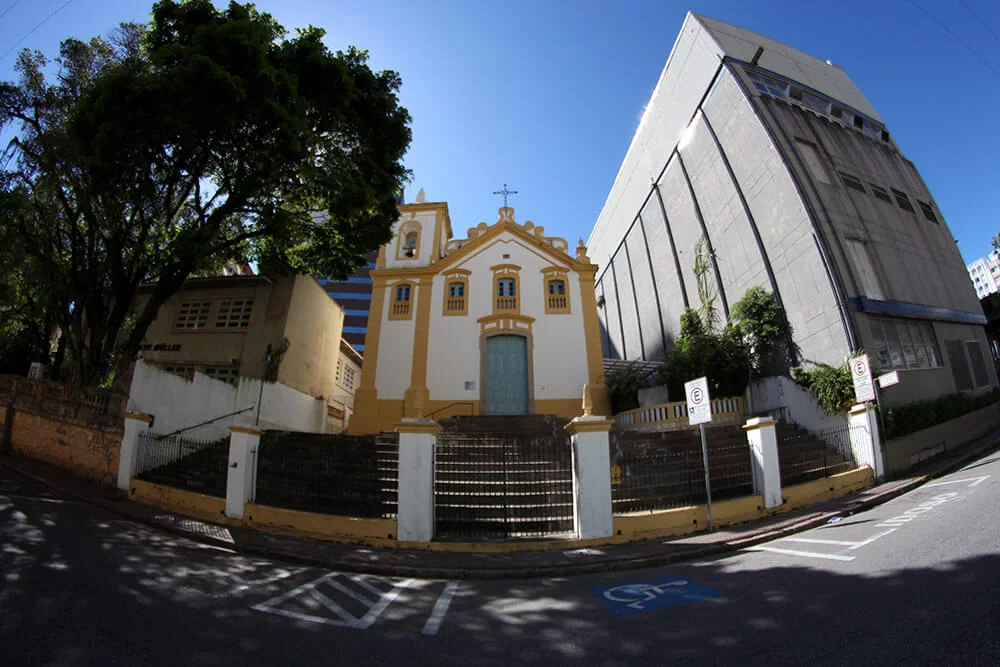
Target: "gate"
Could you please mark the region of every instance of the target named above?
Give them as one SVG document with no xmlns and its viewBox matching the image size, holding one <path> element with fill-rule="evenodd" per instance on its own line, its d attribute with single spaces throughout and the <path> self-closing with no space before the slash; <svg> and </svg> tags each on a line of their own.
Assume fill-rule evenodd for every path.
<svg viewBox="0 0 1000 667">
<path fill-rule="evenodd" d="M 442 432 L 438 436 L 435 458 L 435 497 L 436 539 L 459 541 L 492 540 L 560 535 L 569 536 L 574 532 L 572 454 L 569 436 L 498 436 L 487 433 Z"/>
</svg>

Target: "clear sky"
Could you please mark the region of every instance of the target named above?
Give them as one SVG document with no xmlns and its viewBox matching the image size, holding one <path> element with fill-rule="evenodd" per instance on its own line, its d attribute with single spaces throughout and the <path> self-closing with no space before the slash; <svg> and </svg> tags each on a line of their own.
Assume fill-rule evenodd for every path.
<svg viewBox="0 0 1000 667">
<path fill-rule="evenodd" d="M 352 45 L 370 50 L 373 67 L 399 71 L 403 81 L 401 100 L 413 116 L 413 141 L 405 162 L 414 174 L 406 196 L 410 202 L 423 187 L 429 201 L 448 201 L 456 237 L 480 221 L 495 222 L 500 199 L 492 194 L 506 183 L 519 193 L 511 198 L 519 223 L 531 220 L 574 244 L 578 237 L 588 238 L 688 9 L 742 27 L 841 65 L 878 111 L 906 156 L 917 166 L 944 214 L 967 262 L 986 255 L 993 235 L 1000 231 L 1000 129 L 1000 0 L 844 0 L 817 2 L 786 0 L 677 1 L 489 1 L 265 0 L 256 3 L 290 29 L 311 24 L 327 29 L 327 45 L 336 50 Z M 16 52 L 25 46 L 54 55 L 62 38 L 100 35 L 121 21 L 145 21 L 152 3 L 131 0 L 0 0 L 0 78 L 10 80 Z"/>
</svg>

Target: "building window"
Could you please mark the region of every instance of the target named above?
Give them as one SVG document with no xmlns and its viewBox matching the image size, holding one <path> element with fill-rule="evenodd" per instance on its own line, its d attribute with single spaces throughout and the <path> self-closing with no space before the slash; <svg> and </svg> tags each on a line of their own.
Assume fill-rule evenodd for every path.
<svg viewBox="0 0 1000 667">
<path fill-rule="evenodd" d="M 237 384 L 239 376 L 239 371 L 238 367 L 226 366 L 206 366 L 200 371 L 211 378 L 233 385 Z"/>
<path fill-rule="evenodd" d="M 866 244 L 860 241 L 851 239 L 845 239 L 845 247 L 854 267 L 854 274 L 857 280 L 861 295 L 877 300 L 884 300 L 884 294 L 879 280 L 872 263 Z"/>
<path fill-rule="evenodd" d="M 253 303 L 253 299 L 241 299 L 237 300 L 224 300 L 220 302 L 217 314 L 216 323 L 216 328 L 247 328 L 250 320 Z"/>
<path fill-rule="evenodd" d="M 930 203 L 917 200 L 922 212 L 926 219 L 936 224 L 940 223 L 939 222 L 936 216 Z"/>
<path fill-rule="evenodd" d="M 193 377 L 196 369 L 193 365 L 173 364 L 167 364 L 162 366 L 163 370 L 169 373 L 177 375 L 189 381 L 193 380 Z"/>
<path fill-rule="evenodd" d="M 905 370 L 940 367 L 943 365 L 930 322 L 869 316 L 869 320 L 875 345 L 876 355 L 879 365 L 883 371 L 894 370 Z"/>
<path fill-rule="evenodd" d="M 830 180 L 819 153 L 818 148 L 814 143 L 806 141 L 796 137 L 796 142 L 808 170 L 814 179 L 826 184 L 830 184 Z"/>
<path fill-rule="evenodd" d="M 900 208 L 908 212 L 915 214 L 915 211 L 906 194 L 894 188 L 893 187 L 892 192 Z"/>
<path fill-rule="evenodd" d="M 354 369 L 349 367 L 344 369 L 343 386 L 348 389 L 354 389 Z"/>
<path fill-rule="evenodd" d="M 545 313 L 550 314 L 570 314 L 570 305 L 567 276 L 566 271 L 553 267 L 543 269 L 545 289 Z"/>
<path fill-rule="evenodd" d="M 340 384 L 342 376 L 343 368 L 343 359 L 338 359 L 336 366 L 335 379 L 336 384 Z"/>
<path fill-rule="evenodd" d="M 397 246 L 397 259 L 401 260 L 414 259 L 418 257 L 420 253 L 420 245 L 421 227 L 420 223 L 415 220 L 410 220 L 401 225 L 398 233 Z"/>
<path fill-rule="evenodd" d="M 389 320 L 409 320 L 412 316 L 412 302 L 411 297 L 412 289 L 412 285 L 408 283 L 396 285 L 393 291 L 394 298 L 390 305 Z"/>
<path fill-rule="evenodd" d="M 890 204 L 892 203 L 892 199 L 886 189 L 873 183 L 869 183 L 873 194 L 876 198 L 881 200 Z"/>
<path fill-rule="evenodd" d="M 516 279 L 512 278 L 502 278 L 497 280 L 497 291 L 496 310 L 501 311 L 517 311 Z"/>
<path fill-rule="evenodd" d="M 192 302 L 182 303 L 179 310 L 177 319 L 174 326 L 178 329 L 202 329 L 206 327 L 207 323 L 207 319 L 210 307 L 210 301 L 194 301 Z"/>
<path fill-rule="evenodd" d="M 446 293 L 444 298 L 443 311 L 443 316 L 458 316 L 467 315 L 468 311 L 468 278 L 469 272 L 465 270 L 458 270 L 445 275 Z"/>
<path fill-rule="evenodd" d="M 838 170 L 838 173 L 845 187 L 858 191 L 862 193 L 866 193 L 866 190 L 862 182 L 856 177 L 850 174 Z"/>
</svg>

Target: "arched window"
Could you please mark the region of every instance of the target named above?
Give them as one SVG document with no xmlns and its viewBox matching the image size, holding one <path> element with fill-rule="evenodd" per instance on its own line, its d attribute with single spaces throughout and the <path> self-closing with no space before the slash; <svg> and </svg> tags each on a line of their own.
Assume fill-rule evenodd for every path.
<svg viewBox="0 0 1000 667">
<path fill-rule="evenodd" d="M 409 260 L 419 258 L 421 251 L 421 238 L 422 232 L 421 223 L 416 220 L 408 220 L 402 223 L 397 233 L 397 239 L 396 256 L 397 260 Z"/>
<path fill-rule="evenodd" d="M 407 257 L 413 257 L 416 253 L 418 237 L 418 233 L 415 231 L 411 231 L 406 234 L 404 244 L 404 255 Z"/>
</svg>

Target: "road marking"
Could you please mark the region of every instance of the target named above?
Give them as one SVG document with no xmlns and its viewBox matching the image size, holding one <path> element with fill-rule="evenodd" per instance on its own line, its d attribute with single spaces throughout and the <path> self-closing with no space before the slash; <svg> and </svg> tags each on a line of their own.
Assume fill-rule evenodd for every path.
<svg viewBox="0 0 1000 667">
<path fill-rule="evenodd" d="M 840 561 L 851 561 L 856 558 L 852 556 L 844 556 L 833 554 L 822 554 L 813 552 L 785 549 L 771 547 L 755 546 L 747 549 L 751 551 L 763 551 L 782 554 Z"/>
<path fill-rule="evenodd" d="M 606 609 L 615 615 L 629 614 L 656 610 L 718 596 L 719 592 L 688 579 L 677 577 L 670 577 L 653 581 L 633 583 L 607 588 L 590 588 L 591 592 L 600 598 Z"/>
<path fill-rule="evenodd" d="M 444 589 L 436 602 L 431 614 L 422 631 L 423 635 L 433 635 L 437 633 L 450 605 L 451 599 L 457 590 L 459 585 L 455 582 L 449 582 Z"/>
<path fill-rule="evenodd" d="M 962 497 L 959 493 L 953 492 L 948 492 L 936 495 L 930 500 L 906 511 L 899 515 L 892 517 L 874 527 L 898 527 L 922 516 L 927 513 L 934 511 L 938 506 Z"/>
<path fill-rule="evenodd" d="M 875 541 L 896 531 L 898 528 L 891 528 L 867 539 L 850 547 L 849 546 L 849 550 L 857 549 L 865 546 Z"/>
<path fill-rule="evenodd" d="M 360 629 L 366 629 L 372 625 L 386 608 L 394 601 L 402 591 L 414 582 L 413 578 L 394 584 L 392 589 L 388 593 L 384 594 L 375 606 L 371 608 L 367 614 L 360 620 L 356 626 Z"/>
<path fill-rule="evenodd" d="M 781 541 L 786 541 L 816 544 L 825 544 L 829 545 L 854 547 L 857 543 L 848 541 L 823 539 L 801 538 L 785 538 Z"/>
<path fill-rule="evenodd" d="M 992 475 L 985 475 L 979 477 L 958 479 L 932 483 L 923 485 L 923 488 L 927 488 L 959 483 L 973 482 L 967 486 L 973 488 L 987 479 Z"/>
<path fill-rule="evenodd" d="M 357 619 L 351 615 L 345 610 L 328 597 L 316 589 L 312 589 L 307 594 L 343 620 L 348 626 L 352 626 Z"/>
</svg>

